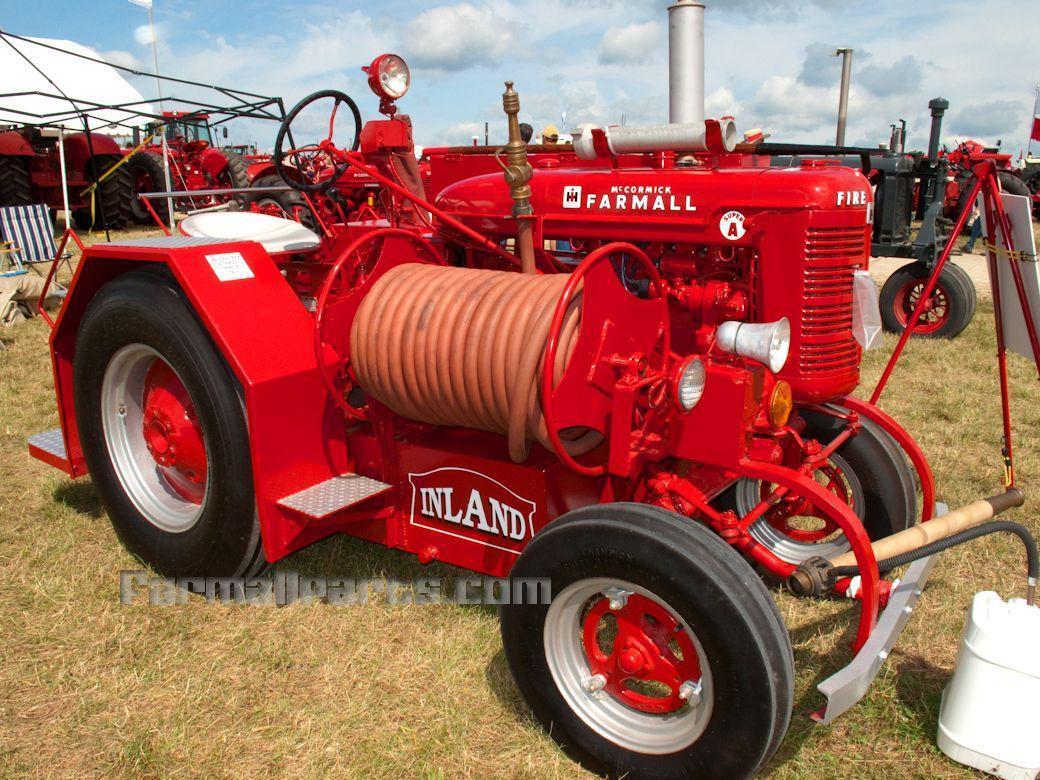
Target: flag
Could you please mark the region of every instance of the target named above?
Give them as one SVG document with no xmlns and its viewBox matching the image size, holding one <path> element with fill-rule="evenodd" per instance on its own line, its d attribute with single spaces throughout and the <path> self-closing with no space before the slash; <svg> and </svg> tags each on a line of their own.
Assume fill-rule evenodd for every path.
<svg viewBox="0 0 1040 780">
<path fill-rule="evenodd" d="M 153 5 L 153 0 L 129 0 L 132 4 L 137 5 L 150 10 Z"/>
<path fill-rule="evenodd" d="M 1040 141 L 1040 85 L 1037 86 L 1037 96 L 1034 105 L 1034 114 L 1030 140 Z"/>
</svg>

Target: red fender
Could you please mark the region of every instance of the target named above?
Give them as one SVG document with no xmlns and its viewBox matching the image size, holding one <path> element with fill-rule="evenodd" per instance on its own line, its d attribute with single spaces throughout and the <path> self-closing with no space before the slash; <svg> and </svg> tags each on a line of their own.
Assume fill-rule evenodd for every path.
<svg viewBox="0 0 1040 780">
<path fill-rule="evenodd" d="M 32 147 L 23 135 L 16 131 L 8 131 L 4 132 L 0 132 L 0 155 L 9 156 L 23 156 L 32 157 L 36 155 Z"/>
<path fill-rule="evenodd" d="M 73 401 L 73 362 L 78 325 L 90 300 L 105 283 L 134 268 L 167 265 L 242 387 L 249 433 L 254 484 L 265 553 L 271 562 L 343 528 L 339 525 L 306 523 L 302 517 L 277 505 L 278 499 L 348 471 L 343 418 L 329 402 L 311 349 L 300 348 L 313 340 L 313 320 L 262 246 L 252 242 L 218 243 L 176 248 L 176 239 L 169 244 L 149 247 L 101 243 L 87 249 L 71 283 L 69 294 L 51 336 L 52 359 L 60 421 L 73 477 L 87 473 L 78 434 Z M 206 257 L 220 253 L 237 253 L 252 274 L 250 278 L 221 282 Z"/>
<path fill-rule="evenodd" d="M 209 176 L 215 179 L 225 170 L 228 164 L 227 158 L 222 151 L 209 147 L 199 151 L 199 163 Z"/>
</svg>

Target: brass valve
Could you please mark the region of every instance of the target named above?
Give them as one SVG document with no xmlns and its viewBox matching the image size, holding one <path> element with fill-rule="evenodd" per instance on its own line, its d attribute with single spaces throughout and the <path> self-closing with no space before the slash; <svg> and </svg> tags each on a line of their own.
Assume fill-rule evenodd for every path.
<svg viewBox="0 0 1040 780">
<path fill-rule="evenodd" d="M 506 90 L 502 95 L 503 108 L 508 118 L 508 142 L 505 148 L 506 154 L 506 162 L 503 166 L 506 180 L 514 202 L 513 213 L 516 217 L 530 215 L 533 211 L 530 201 L 532 192 L 530 186 L 533 170 L 527 158 L 527 144 L 521 139 L 518 116 L 520 109 L 519 95 L 514 88 L 513 82 L 507 80 L 505 84 Z"/>
</svg>

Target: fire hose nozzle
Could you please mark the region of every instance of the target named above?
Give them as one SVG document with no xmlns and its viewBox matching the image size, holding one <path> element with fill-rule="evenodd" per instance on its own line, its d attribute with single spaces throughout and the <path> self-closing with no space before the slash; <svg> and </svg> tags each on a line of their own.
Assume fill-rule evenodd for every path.
<svg viewBox="0 0 1040 780">
<path fill-rule="evenodd" d="M 522 219 L 533 214 L 531 203 L 532 190 L 530 184 L 534 172 L 527 156 L 527 144 L 521 137 L 518 117 L 520 109 L 519 96 L 512 81 L 506 81 L 502 99 L 503 109 L 507 116 L 508 134 L 508 141 L 505 147 L 506 162 L 502 165 L 513 203 L 513 216 L 519 219 L 517 231 L 517 247 L 523 273 L 536 273 L 536 264 L 533 239 L 533 229 L 529 219 Z"/>
</svg>

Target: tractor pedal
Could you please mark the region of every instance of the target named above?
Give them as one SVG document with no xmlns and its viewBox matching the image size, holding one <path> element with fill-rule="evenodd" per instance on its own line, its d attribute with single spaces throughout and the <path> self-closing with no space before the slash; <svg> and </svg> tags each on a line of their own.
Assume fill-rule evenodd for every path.
<svg viewBox="0 0 1040 780">
<path fill-rule="evenodd" d="M 279 500 L 277 505 L 299 512 L 317 521 L 392 489 L 390 485 L 361 475 L 353 474 L 336 476 Z"/>
<path fill-rule="evenodd" d="M 56 428 L 29 436 L 27 442 L 30 455 L 35 458 L 68 473 L 72 473 L 61 428 Z"/>
</svg>

